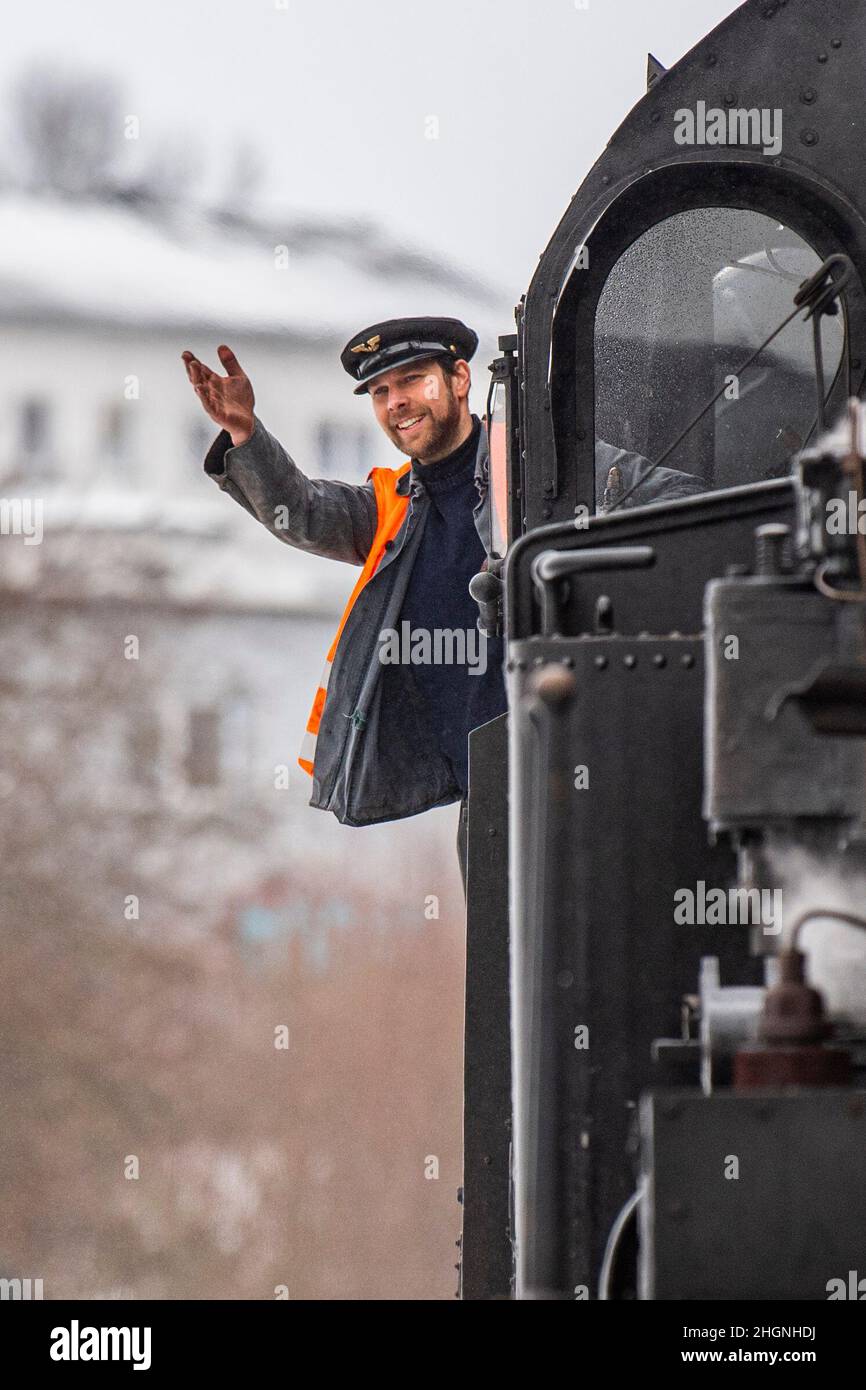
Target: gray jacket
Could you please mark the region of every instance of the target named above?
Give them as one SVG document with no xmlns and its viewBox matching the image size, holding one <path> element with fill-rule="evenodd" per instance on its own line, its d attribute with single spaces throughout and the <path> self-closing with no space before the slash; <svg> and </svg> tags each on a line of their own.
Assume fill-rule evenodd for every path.
<svg viewBox="0 0 866 1390">
<path fill-rule="evenodd" d="M 620 449 L 601 439 L 596 439 L 595 451 L 596 508 L 600 512 L 605 512 L 618 503 L 620 499 L 651 466 L 650 460 L 640 454 Z M 694 495 L 706 490 L 704 484 L 695 476 L 660 465 L 644 483 L 622 503 L 623 510 Z M 612 472 L 618 470 L 619 478 Z"/>
<path fill-rule="evenodd" d="M 337 648 L 317 740 L 310 806 L 332 812 L 341 823 L 358 826 L 407 817 L 460 799 L 462 795 L 407 665 L 380 663 L 379 634 L 385 629 L 397 629 L 410 574 L 428 513 L 429 497 L 414 467 L 398 481 L 397 491 L 410 499 L 401 529 L 353 606 Z M 363 566 L 377 530 L 377 508 L 372 481 L 361 485 L 307 478 L 256 415 L 254 433 L 245 444 L 234 448 L 223 430 L 208 452 L 204 470 L 231 496 L 281 540 L 301 550 Z M 487 433 L 482 427 L 475 469 L 478 502 L 473 511 L 477 531 L 487 548 L 490 527 Z M 311 673 L 310 703 L 315 689 L 316 673 Z"/>
</svg>

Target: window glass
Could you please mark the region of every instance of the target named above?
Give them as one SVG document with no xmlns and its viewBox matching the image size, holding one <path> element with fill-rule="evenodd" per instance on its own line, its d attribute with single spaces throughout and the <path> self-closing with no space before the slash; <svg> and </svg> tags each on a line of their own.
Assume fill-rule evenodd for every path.
<svg viewBox="0 0 866 1390">
<path fill-rule="evenodd" d="M 620 257 L 609 275 L 598 304 L 595 329 L 596 505 L 610 505 L 648 465 L 657 460 L 721 387 L 725 392 L 630 503 L 634 505 L 780 476 L 788 471 L 790 457 L 815 434 L 817 411 L 812 326 L 800 313 L 744 373 L 738 369 L 792 310 L 796 288 L 818 269 L 822 259 L 799 235 L 766 216 L 744 209 L 710 208 L 682 212 L 653 226 Z M 825 395 L 831 388 L 842 361 L 843 326 L 841 314 L 822 320 Z"/>
</svg>

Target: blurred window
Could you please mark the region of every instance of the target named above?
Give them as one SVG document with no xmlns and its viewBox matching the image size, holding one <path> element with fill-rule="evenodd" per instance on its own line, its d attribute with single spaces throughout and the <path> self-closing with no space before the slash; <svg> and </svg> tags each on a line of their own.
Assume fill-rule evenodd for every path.
<svg viewBox="0 0 866 1390">
<path fill-rule="evenodd" d="M 110 401 L 104 406 L 101 417 L 100 440 L 100 454 L 103 459 L 123 472 L 129 471 L 132 461 L 132 418 L 130 412 L 130 403 L 122 401 Z"/>
<path fill-rule="evenodd" d="M 130 773 L 134 783 L 143 788 L 154 789 L 158 786 L 161 744 L 160 726 L 158 720 L 152 711 L 145 709 L 132 710 L 127 736 L 127 743 Z"/>
<path fill-rule="evenodd" d="M 213 787 L 219 785 L 221 774 L 221 763 L 220 710 L 214 707 L 192 709 L 188 715 L 186 758 L 186 775 L 188 784 L 193 787 Z"/>
<path fill-rule="evenodd" d="M 373 452 L 369 429 L 363 426 L 325 420 L 319 423 L 316 434 L 318 475 L 355 483 L 364 482 L 372 466 Z"/>
<path fill-rule="evenodd" d="M 33 396 L 25 398 L 19 406 L 18 419 L 18 451 L 20 460 L 31 476 L 36 471 L 46 474 L 51 473 L 53 464 L 52 453 L 51 406 L 47 398 Z"/>
<path fill-rule="evenodd" d="M 251 778 L 254 756 L 253 740 L 254 730 L 253 705 L 249 694 L 243 690 L 236 690 L 227 695 L 221 705 L 222 751 L 222 769 L 228 779 L 237 787 L 247 786 Z"/>
</svg>

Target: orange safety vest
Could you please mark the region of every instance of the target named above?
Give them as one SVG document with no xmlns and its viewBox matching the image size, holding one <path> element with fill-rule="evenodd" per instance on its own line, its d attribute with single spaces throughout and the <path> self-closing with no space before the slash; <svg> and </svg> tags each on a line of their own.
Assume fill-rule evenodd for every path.
<svg viewBox="0 0 866 1390">
<path fill-rule="evenodd" d="M 377 507 L 377 526 L 372 545 L 358 580 L 349 598 L 338 629 L 328 653 L 309 717 L 298 761 L 301 768 L 313 776 L 316 745 L 334 659 L 344 627 L 360 593 L 375 573 L 385 552 L 386 544 L 395 537 L 404 521 L 410 498 L 398 494 L 396 488 L 398 481 L 412 466 L 408 462 L 398 469 L 374 468 L 369 476 L 373 482 Z"/>
</svg>

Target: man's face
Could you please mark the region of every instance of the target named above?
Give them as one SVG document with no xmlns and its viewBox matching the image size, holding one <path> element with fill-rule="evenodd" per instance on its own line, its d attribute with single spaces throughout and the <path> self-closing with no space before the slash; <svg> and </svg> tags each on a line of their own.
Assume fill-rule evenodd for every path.
<svg viewBox="0 0 866 1390">
<path fill-rule="evenodd" d="M 438 360 L 430 359 L 395 368 L 374 380 L 368 388 L 378 422 L 396 447 L 407 456 L 423 461 L 444 457 L 456 446 L 452 442 L 459 432 L 466 406 L 470 376 L 466 362 L 457 363 L 453 379 L 445 376 Z"/>
</svg>

